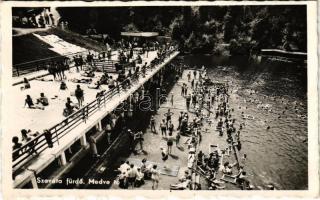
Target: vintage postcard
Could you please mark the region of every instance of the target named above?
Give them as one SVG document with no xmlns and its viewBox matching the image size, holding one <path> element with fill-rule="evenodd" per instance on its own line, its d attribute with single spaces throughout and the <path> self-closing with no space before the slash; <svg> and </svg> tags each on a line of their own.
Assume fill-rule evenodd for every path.
<svg viewBox="0 0 320 200">
<path fill-rule="evenodd" d="M 71 195 L 82 197 L 89 195 L 116 196 L 125 198 L 134 196 L 157 197 L 179 196 L 184 197 L 239 196 L 316 197 L 319 191 L 318 104 L 317 80 L 318 71 L 317 48 L 317 5 L 315 1 L 258 2 L 234 2 L 230 1 L 200 2 L 1 2 L 2 127 L 3 189 L 6 199 L 16 199 L 20 197 Z"/>
</svg>

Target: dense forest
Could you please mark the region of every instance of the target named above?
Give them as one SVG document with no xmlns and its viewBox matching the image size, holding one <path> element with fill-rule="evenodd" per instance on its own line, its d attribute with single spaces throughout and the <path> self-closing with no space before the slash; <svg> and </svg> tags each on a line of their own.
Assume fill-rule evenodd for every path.
<svg viewBox="0 0 320 200">
<path fill-rule="evenodd" d="M 261 48 L 274 48 L 283 49 L 291 51 L 301 51 L 306 52 L 307 46 L 307 35 L 306 6 L 278 6 L 203 6 L 191 7 L 187 6 L 173 7 L 99 7 L 93 7 L 89 8 L 81 7 L 58 8 L 62 21 L 67 21 L 71 30 L 84 34 L 91 30 L 99 34 L 108 34 L 113 40 L 119 40 L 121 31 L 156 31 L 165 36 L 170 36 L 173 40 L 177 41 L 182 49 L 192 52 L 211 53 L 221 54 L 227 48 L 231 54 L 239 54 L 248 55 L 257 53 Z"/>
</svg>

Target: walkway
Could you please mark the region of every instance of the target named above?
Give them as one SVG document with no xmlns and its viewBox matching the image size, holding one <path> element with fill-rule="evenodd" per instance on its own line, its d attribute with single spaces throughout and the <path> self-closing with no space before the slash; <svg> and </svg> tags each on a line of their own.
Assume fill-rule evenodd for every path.
<svg viewBox="0 0 320 200">
<path fill-rule="evenodd" d="M 175 52 L 161 64 L 155 67 L 152 71 L 148 71 L 144 78 L 140 78 L 138 82 L 129 89 L 120 93 L 109 100 L 106 105 L 101 105 L 101 109 L 95 112 L 87 121 L 87 123 L 79 122 L 79 124 L 67 133 L 64 137 L 60 139 L 58 145 L 56 142 L 53 147 L 54 148 L 49 148 L 40 154 L 37 158 L 32 160 L 26 167 L 25 165 L 26 170 L 24 170 L 16 176 L 14 183 L 14 187 L 18 187 L 29 181 L 35 181 L 34 177 L 34 173 L 36 174 L 40 172 L 45 168 L 53 161 L 60 156 L 62 161 L 64 160 L 64 151 L 78 139 L 82 138 L 82 142 L 85 147 L 85 133 L 89 130 L 104 118 L 107 114 L 111 112 L 122 102 L 128 98 L 130 94 L 131 94 L 152 77 L 164 66 L 169 62 L 175 57 L 177 56 L 179 52 Z M 55 124 L 58 120 L 59 123 L 59 117 L 63 118 L 61 112 L 56 108 L 50 110 L 50 115 L 49 112 L 40 116 L 40 112 L 45 112 L 48 110 L 40 110 L 39 112 L 36 110 L 30 110 L 30 113 L 32 113 L 32 117 L 36 118 L 36 120 L 29 115 L 29 118 L 31 118 L 31 125 L 36 127 L 41 130 L 38 126 L 43 127 L 45 126 L 41 123 L 50 123 Z M 148 58 L 143 57 L 143 62 L 149 62 L 156 56 L 156 52 L 149 53 Z M 58 87 L 52 87 L 52 85 L 46 85 L 50 91 L 45 94 L 55 95 L 54 94 L 49 92 L 57 92 Z M 24 121 L 23 117 L 17 120 L 17 128 Z M 85 89 L 85 94 L 89 93 L 90 89 L 86 89 L 84 86 L 81 88 Z M 13 114 L 10 113 L 11 120 L 16 118 L 19 116 L 14 115 L 15 118 L 12 118 Z M 94 99 L 95 97 L 95 92 L 93 92 L 91 98 Z M 57 115 L 57 119 L 52 117 L 51 115 Z M 55 120 L 55 123 L 53 121 L 49 121 L 50 119 Z M 18 111 L 15 111 L 14 114 L 18 113 Z M 44 82 L 44 84 L 48 84 L 48 82 Z M 59 102 L 64 104 L 62 100 Z M 85 100 L 85 102 L 89 102 L 89 100 Z M 10 127 L 13 129 L 15 127 Z M 70 85 L 69 88 L 70 91 Z"/>
<path fill-rule="evenodd" d="M 10 126 L 7 131 L 9 133 L 13 136 L 21 136 L 20 129 L 30 129 L 34 132 L 37 131 L 41 132 L 45 129 L 47 129 L 62 121 L 65 118 L 62 114 L 64 109 L 67 97 L 70 97 L 73 102 L 77 104 L 77 99 L 73 94 L 78 84 L 84 91 L 84 105 L 93 101 L 96 97 L 97 92 L 104 90 L 108 91 L 109 89 L 107 85 L 102 85 L 100 90 L 88 88 L 88 84 L 71 82 L 70 80 L 76 78 L 85 78 L 80 75 L 80 73 L 76 72 L 76 68 L 71 68 L 70 72 L 66 72 L 67 80 L 65 81 L 68 87 L 68 90 L 59 90 L 59 88 L 61 81 L 42 81 L 36 80 L 30 81 L 31 89 L 21 90 L 22 85 L 12 86 L 11 93 L 9 94 L 12 104 L 10 104 L 10 109 L 12 112 L 8 113 L 8 117 L 15 120 L 16 122 L 15 126 Z M 30 95 L 32 98 L 34 103 L 36 103 L 36 99 L 40 97 L 41 91 L 49 98 L 49 106 L 45 106 L 45 110 L 35 109 L 30 109 L 24 106 L 24 102 L 26 95 Z M 154 51 L 149 53 L 148 57 L 142 56 L 143 62 L 149 62 L 155 58 L 157 54 Z M 95 77 L 93 78 L 93 83 L 97 81 L 102 76 L 103 72 L 95 72 Z M 47 80 L 53 80 L 52 75 L 44 77 Z M 117 74 L 109 74 L 115 79 L 117 78 Z M 41 72 L 37 73 L 41 75 Z"/>
</svg>

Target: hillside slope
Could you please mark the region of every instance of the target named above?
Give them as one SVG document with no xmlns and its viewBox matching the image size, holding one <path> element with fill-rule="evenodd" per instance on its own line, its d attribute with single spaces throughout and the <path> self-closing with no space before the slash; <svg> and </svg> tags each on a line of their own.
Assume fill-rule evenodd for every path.
<svg viewBox="0 0 320 200">
<path fill-rule="evenodd" d="M 59 54 L 49 49 L 49 48 L 53 47 L 48 44 L 35 37 L 32 33 L 16 36 L 13 37 L 13 65 L 21 63 L 28 62 L 40 59 L 44 59 L 50 57 L 59 56 Z M 65 41 L 84 48 L 97 51 L 101 51 L 105 50 L 105 46 L 98 42 L 88 38 L 86 38 L 79 34 L 70 31 L 66 31 L 59 29 L 55 28 L 51 28 L 51 29 L 35 31 L 33 33 L 40 35 L 55 35 L 59 37 Z"/>
<path fill-rule="evenodd" d="M 55 52 L 50 50 L 51 46 L 37 38 L 31 33 L 23 35 L 19 36 L 17 36 L 12 38 L 13 60 L 13 65 L 17 64 L 46 58 L 50 57 L 59 56 L 59 54 Z"/>
<path fill-rule="evenodd" d="M 67 42 L 77 45 L 84 48 L 97 51 L 101 51 L 106 50 L 105 46 L 103 44 L 89 38 L 87 38 L 77 33 L 67 30 L 63 30 L 56 28 L 51 28 L 51 29 L 37 33 L 37 34 L 42 35 L 47 35 L 51 34 L 55 35 L 59 37 Z"/>
</svg>

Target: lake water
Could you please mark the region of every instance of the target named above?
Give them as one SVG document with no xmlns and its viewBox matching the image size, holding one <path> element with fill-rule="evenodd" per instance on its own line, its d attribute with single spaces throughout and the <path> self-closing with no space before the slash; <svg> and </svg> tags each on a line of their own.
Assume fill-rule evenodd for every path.
<svg viewBox="0 0 320 200">
<path fill-rule="evenodd" d="M 228 81 L 232 92 L 231 97 L 230 106 L 242 110 L 246 114 L 253 115 L 255 119 L 246 121 L 246 126 L 241 133 L 242 148 L 241 152 L 247 153 L 248 157 L 246 161 L 246 170 L 251 176 L 249 177 L 254 185 L 261 186 L 271 183 L 273 183 L 277 189 L 295 190 L 308 188 L 308 154 L 307 149 L 308 145 L 307 132 L 307 72 L 306 68 L 294 64 L 276 63 L 250 63 L 247 58 L 241 57 L 235 57 L 231 58 L 227 57 L 207 55 L 194 55 L 182 57 L 183 62 L 190 67 L 197 67 L 206 66 L 209 77 L 216 81 Z M 244 121 L 239 114 L 236 118 Z M 260 107 L 265 106 L 266 110 Z M 270 125 L 270 129 L 266 128 Z"/>
</svg>

